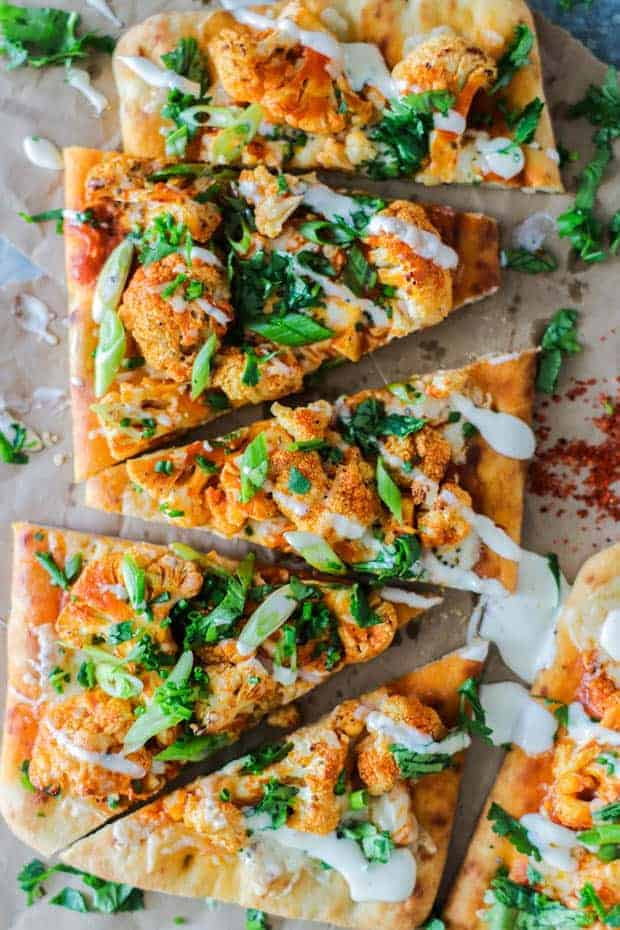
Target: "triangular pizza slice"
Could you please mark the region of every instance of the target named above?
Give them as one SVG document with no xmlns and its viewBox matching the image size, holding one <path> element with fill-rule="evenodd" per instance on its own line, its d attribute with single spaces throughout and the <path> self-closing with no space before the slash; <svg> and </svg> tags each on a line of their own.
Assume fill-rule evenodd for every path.
<svg viewBox="0 0 620 930">
<path fill-rule="evenodd" d="M 480 674 L 486 651 L 485 644 L 451 654 L 369 694 L 343 702 L 316 723 L 300 729 L 275 746 L 267 746 L 181 788 L 78 843 L 62 855 L 64 861 L 91 870 L 102 877 L 168 893 L 215 898 L 293 918 L 318 920 L 345 927 L 402 930 L 420 926 L 432 908 L 444 867 L 456 807 L 465 749 L 470 741 L 459 688 Z"/>
<path fill-rule="evenodd" d="M 448 930 L 474 930 L 536 928 L 620 927 L 620 544 L 592 556 L 583 566 L 561 614 L 557 634 L 557 651 L 552 665 L 538 676 L 529 699 L 515 700 L 516 685 L 490 685 L 484 698 L 495 727 L 519 731 L 518 742 L 506 758 L 477 828 L 443 916 Z"/>
<path fill-rule="evenodd" d="M 87 482 L 86 503 L 111 512 L 210 530 L 224 536 L 238 537 L 286 552 L 297 552 L 318 570 L 339 573 L 348 568 L 382 579 L 396 577 L 429 581 L 478 592 L 499 593 L 498 584 L 511 591 L 516 581 L 526 464 L 534 449 L 534 436 L 530 427 L 535 351 L 510 356 L 484 357 L 462 369 L 441 371 L 342 398 L 333 404 L 321 401 L 297 409 L 274 403 L 272 419 L 257 422 L 222 437 L 150 454 L 107 469 Z"/>
<path fill-rule="evenodd" d="M 435 0 L 431 3 L 391 3 L 387 10 L 378 0 L 273 0 L 256 6 L 237 0 L 224 0 L 201 11 L 158 14 L 127 31 L 116 47 L 114 66 L 121 102 L 122 133 L 125 150 L 133 154 L 179 156 L 216 163 L 265 164 L 296 169 L 323 168 L 364 174 L 375 179 L 410 178 L 429 185 L 448 182 L 481 184 L 529 190 L 562 191 L 559 161 L 543 87 L 540 59 L 532 14 L 523 0 L 510 0 L 499 5 L 493 0 Z"/>
<path fill-rule="evenodd" d="M 290 703 L 350 663 L 365 662 L 388 648 L 400 626 L 440 600 L 393 588 L 381 593 L 359 585 L 318 582 L 274 566 L 255 565 L 251 555 L 239 563 L 174 543 L 167 547 L 17 523 L 15 535 L 12 605 L 8 631 L 8 688 L 0 779 L 0 807 L 13 832 L 40 852 L 50 855 L 133 804 L 164 788 L 186 763 L 201 761 L 271 713 L 275 725 L 290 726 L 296 715 Z"/>
<path fill-rule="evenodd" d="M 356 360 L 399 337 L 439 323 L 455 309 L 494 292 L 500 283 L 497 223 L 486 216 L 403 200 L 387 201 L 366 194 L 339 194 L 310 175 L 281 174 L 261 166 L 239 172 L 200 164 L 141 159 L 84 149 L 66 150 L 65 244 L 71 325 L 71 380 L 76 478 L 80 478 L 160 444 L 165 438 L 206 422 L 232 408 L 277 399 L 302 389 L 305 378 L 324 365 Z"/>
</svg>

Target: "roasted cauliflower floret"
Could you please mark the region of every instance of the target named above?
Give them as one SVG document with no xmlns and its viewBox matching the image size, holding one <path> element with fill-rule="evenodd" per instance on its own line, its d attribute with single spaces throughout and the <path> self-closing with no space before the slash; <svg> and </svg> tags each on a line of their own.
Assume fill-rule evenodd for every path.
<svg viewBox="0 0 620 930">
<path fill-rule="evenodd" d="M 249 403 L 258 403 L 279 397 L 289 393 L 294 393 L 302 390 L 304 371 L 292 352 L 284 350 L 279 352 L 277 356 L 259 365 L 259 381 L 256 386 L 243 384 L 242 378 L 246 363 L 246 356 L 243 350 L 227 345 L 215 358 L 211 386 L 223 390 L 233 407 Z"/>
<path fill-rule="evenodd" d="M 418 519 L 418 530 L 422 544 L 426 548 L 435 548 L 443 546 L 455 546 L 472 531 L 472 527 L 461 514 L 458 507 L 448 502 L 441 497 L 437 497 L 429 510 L 421 513 Z M 442 489 L 451 492 L 464 506 L 471 507 L 471 498 L 468 493 L 457 485 L 447 482 Z"/>
<path fill-rule="evenodd" d="M 270 472 L 274 485 L 271 495 L 278 507 L 296 526 L 305 527 L 308 521 L 312 522 L 317 511 L 321 511 L 328 486 L 328 480 L 317 452 L 312 451 L 304 452 L 290 451 L 286 448 L 274 451 L 270 457 Z"/>
<path fill-rule="evenodd" d="M 343 74 L 333 77 L 332 59 L 299 42 L 284 28 L 256 30 L 231 20 L 230 25 L 222 28 L 209 44 L 209 53 L 223 87 L 235 102 L 257 102 L 264 108 L 266 121 L 284 123 L 307 132 L 324 134 L 341 132 L 355 119 L 367 124 L 374 110 L 373 105 L 353 92 Z M 282 10 L 280 18 L 294 21 L 303 28 L 328 34 L 320 20 L 307 10 L 292 4 Z"/>
<path fill-rule="evenodd" d="M 497 70 L 494 60 L 482 50 L 468 42 L 465 38 L 444 32 L 433 36 L 421 43 L 393 68 L 392 75 L 402 94 L 415 93 L 431 90 L 447 90 L 456 97 L 457 109 L 465 116 L 477 89 L 489 88 L 495 79 Z"/>
<path fill-rule="evenodd" d="M 189 267 L 179 254 L 172 254 L 157 262 L 138 268 L 125 291 L 119 312 L 120 318 L 133 337 L 147 363 L 176 382 L 189 381 L 196 356 L 211 333 L 222 336 L 233 317 L 233 311 L 228 298 L 227 282 L 222 270 L 196 259 Z M 165 288 L 172 287 L 178 275 L 186 275 L 170 295 L 164 294 Z M 193 292 L 199 292 L 194 299 Z"/>
<path fill-rule="evenodd" d="M 599 664 L 596 651 L 584 655 L 585 672 L 580 685 L 579 698 L 589 713 L 600 720 L 602 726 L 611 729 L 620 730 L 620 689 L 616 686 L 615 682 Z"/>
<path fill-rule="evenodd" d="M 98 687 L 46 707 L 42 715 L 30 760 L 29 777 L 36 788 L 53 793 L 60 791 L 74 797 L 91 797 L 103 799 L 112 794 L 118 794 L 133 799 L 156 789 L 161 781 L 149 773 L 151 756 L 145 748 L 127 756 L 123 772 L 113 771 L 96 761 L 90 761 L 89 754 L 114 755 L 114 761 L 118 761 L 124 737 L 134 720 L 131 705 L 128 701 L 110 697 Z"/>
<path fill-rule="evenodd" d="M 381 508 L 374 480 L 374 472 L 371 466 L 365 461 L 356 447 L 346 451 L 345 461 L 337 470 L 325 502 L 321 521 L 327 532 L 333 534 L 335 538 L 347 538 L 352 539 L 361 537 L 366 529 L 380 516 Z M 344 521 L 337 518 L 344 517 Z"/>
<path fill-rule="evenodd" d="M 425 426 L 422 430 L 414 435 L 415 449 L 420 461 L 420 469 L 426 476 L 434 481 L 439 482 L 443 479 L 448 465 L 451 459 L 452 451 L 450 444 L 444 437 L 440 431 L 429 426 Z"/>
<path fill-rule="evenodd" d="M 553 764 L 553 780 L 545 801 L 545 806 L 551 819 L 575 830 L 586 830 L 592 826 L 593 801 L 600 802 L 601 806 L 618 801 L 620 797 L 620 787 L 616 781 L 597 760 L 601 754 L 601 747 L 593 741 L 581 746 L 574 744 L 570 739 L 562 739 L 556 746 Z"/>
<path fill-rule="evenodd" d="M 199 703 L 196 709 L 196 716 L 200 724 L 210 732 L 239 732 L 259 719 L 275 704 L 279 691 L 279 686 L 271 676 L 265 674 L 260 664 L 253 660 L 233 666 L 225 664 L 209 666 L 209 697 L 203 702 Z"/>
<path fill-rule="evenodd" d="M 258 232 L 271 238 L 277 237 L 281 232 L 286 221 L 303 201 L 303 194 L 290 194 L 290 187 L 294 187 L 295 179 L 289 175 L 273 175 L 263 165 L 251 170 L 245 170 L 240 173 L 238 185 L 241 194 L 255 206 L 254 216 Z M 284 178 L 284 188 L 280 180 Z"/>
<path fill-rule="evenodd" d="M 335 829 L 341 817 L 341 804 L 338 796 L 334 794 L 334 787 L 345 764 L 349 739 L 343 734 L 339 738 L 331 728 L 326 728 L 325 734 L 320 733 L 311 739 L 306 738 L 304 731 L 296 735 L 293 749 L 280 763 L 272 767 L 269 774 L 289 784 L 303 784 L 303 791 L 296 796 L 293 814 L 288 818 L 287 825 L 292 828 L 319 834 L 326 834 Z"/>
<path fill-rule="evenodd" d="M 381 830 L 387 830 L 396 844 L 400 845 L 409 845 L 416 842 L 418 835 L 418 824 L 414 814 L 411 796 L 407 785 L 398 782 L 389 792 L 378 797 L 373 797 L 370 804 L 370 818 Z"/>
<path fill-rule="evenodd" d="M 295 441 L 305 441 L 319 439 L 323 439 L 329 424 L 332 412 L 331 404 L 320 400 L 306 407 L 290 408 L 280 403 L 274 403 L 271 407 L 271 413 L 282 427 L 291 435 Z"/>
<path fill-rule="evenodd" d="M 376 603 L 380 599 L 375 595 L 371 596 L 369 606 L 382 622 L 366 627 L 361 627 L 351 614 L 351 593 L 347 590 L 326 590 L 325 601 L 338 618 L 338 634 L 343 645 L 347 661 L 356 663 L 368 661 L 388 648 L 393 639 L 398 627 L 398 615 L 395 607 L 387 602 Z"/>
<path fill-rule="evenodd" d="M 222 801 L 216 789 L 215 778 L 196 781 L 186 788 L 175 792 L 164 798 L 162 802 L 166 814 L 176 822 L 180 822 L 207 839 L 216 852 L 234 854 L 244 846 L 247 840 L 247 834 L 243 812 L 230 802 Z"/>
</svg>

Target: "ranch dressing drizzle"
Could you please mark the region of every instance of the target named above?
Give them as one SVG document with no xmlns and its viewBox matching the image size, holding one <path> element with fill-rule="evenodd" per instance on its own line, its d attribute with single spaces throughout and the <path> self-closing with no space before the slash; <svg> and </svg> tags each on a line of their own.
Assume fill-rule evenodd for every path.
<svg viewBox="0 0 620 930">
<path fill-rule="evenodd" d="M 162 68 L 143 56 L 119 56 L 119 60 L 123 63 L 147 84 L 154 87 L 172 89 L 177 89 L 183 93 L 199 97 L 201 91 L 200 84 L 189 79 L 169 69 Z"/>
<path fill-rule="evenodd" d="M 392 603 L 400 604 L 404 604 L 413 608 L 428 609 L 441 603 L 443 599 L 440 597 L 426 597 L 411 591 L 389 586 L 378 589 L 378 594 L 382 599 Z"/>
<path fill-rule="evenodd" d="M 453 109 L 449 109 L 446 115 L 436 111 L 433 115 L 434 128 L 437 130 L 461 135 L 466 130 L 466 121 L 462 114 Z"/>
<path fill-rule="evenodd" d="M 389 319 L 384 309 L 380 307 L 372 301 L 366 298 L 357 297 L 346 285 L 339 284 L 305 266 L 302 266 L 293 258 L 293 266 L 296 274 L 306 276 L 319 283 L 327 296 L 336 298 L 361 309 L 370 318 L 372 325 L 380 327 L 389 325 Z"/>
<path fill-rule="evenodd" d="M 484 544 L 490 549 L 503 558 L 520 562 L 522 550 L 505 532 L 486 516 L 477 513 L 459 501 L 457 497 L 450 491 L 444 490 L 440 493 L 440 498 L 458 509 L 462 515 L 475 530 Z"/>
<path fill-rule="evenodd" d="M 118 18 L 105 0 L 86 0 L 86 3 L 111 22 L 116 26 L 120 28 L 123 26 L 123 22 Z"/>
<path fill-rule="evenodd" d="M 143 767 L 129 760 L 119 753 L 104 753 L 89 751 L 74 743 L 61 731 L 56 729 L 48 721 L 47 726 L 56 742 L 71 756 L 81 762 L 98 766 L 114 773 L 127 775 L 135 779 L 142 778 L 147 773 Z"/>
<path fill-rule="evenodd" d="M 88 72 L 82 69 L 70 67 L 66 72 L 66 80 L 69 85 L 80 92 L 94 108 L 97 116 L 101 115 L 103 111 L 109 107 L 109 102 L 105 95 L 92 86 L 90 76 Z"/>
<path fill-rule="evenodd" d="M 492 730 L 490 737 L 493 744 L 499 746 L 511 743 L 516 744 L 529 755 L 537 755 L 551 749 L 558 723 L 554 716 L 532 698 L 523 686 L 513 682 L 501 682 L 492 684 L 483 684 L 480 689 L 480 700 L 486 715 L 487 726 Z"/>
<path fill-rule="evenodd" d="M 572 855 L 572 850 L 579 845 L 577 839 L 577 832 L 552 822 L 539 813 L 531 813 L 521 817 L 520 822 L 527 832 L 529 840 L 539 851 L 543 861 L 555 869 L 566 872 L 572 872 L 576 870 L 578 864 Z"/>
<path fill-rule="evenodd" d="M 601 629 L 599 640 L 601 646 L 615 661 L 620 661 L 620 609 L 616 608 L 607 613 L 605 620 Z"/>
<path fill-rule="evenodd" d="M 381 214 L 374 214 L 364 232 L 364 236 L 387 234 L 398 238 L 416 254 L 423 258 L 432 260 L 436 264 L 443 268 L 450 269 L 456 268 L 459 262 L 459 257 L 455 250 L 445 245 L 440 237 L 400 218 Z"/>
<path fill-rule="evenodd" d="M 404 901 L 411 895 L 415 886 L 417 869 L 415 859 L 409 848 L 398 848 L 392 851 L 388 863 L 368 862 L 355 840 L 338 837 L 335 831 L 323 836 L 283 827 L 273 830 L 268 828 L 269 821 L 259 816 L 246 819 L 248 826 L 257 831 L 261 841 L 267 843 L 274 842 L 288 848 L 297 850 L 325 863 L 340 873 L 347 882 L 352 900 L 357 902 L 370 901 L 395 902 Z"/>
<path fill-rule="evenodd" d="M 535 450 L 536 443 L 534 434 L 529 425 L 513 415 L 478 407 L 470 400 L 462 394 L 455 393 L 450 396 L 450 406 L 457 411 L 477 428 L 485 440 L 496 452 L 507 457 L 521 460 L 530 459 Z"/>
<path fill-rule="evenodd" d="M 581 704 L 577 702 L 569 704 L 568 719 L 568 736 L 578 744 L 582 744 L 592 741 L 605 745 L 620 746 L 620 731 L 608 729 L 595 722 L 591 721 L 585 712 Z"/>
<path fill-rule="evenodd" d="M 424 580 L 441 585 L 471 592 L 493 596 L 499 596 L 506 591 L 497 579 L 480 577 L 473 570 L 461 568 L 457 565 L 453 566 L 442 563 L 433 552 L 428 551 L 424 553 L 421 559 L 421 563 L 428 576 Z"/>
<path fill-rule="evenodd" d="M 18 325 L 22 330 L 33 334 L 40 340 L 51 346 L 58 345 L 58 336 L 47 330 L 53 315 L 45 303 L 34 295 L 26 294 L 21 294 L 16 297 L 14 314 Z"/>
<path fill-rule="evenodd" d="M 352 90 L 359 92 L 367 85 L 374 87 L 386 98 L 390 99 L 398 96 L 397 88 L 386 65 L 385 61 L 379 49 L 375 44 L 360 42 L 343 43 L 342 47 L 344 51 L 344 70 Z"/>
<path fill-rule="evenodd" d="M 359 203 L 353 198 L 338 193 L 321 183 L 310 183 L 302 182 L 295 186 L 293 193 L 303 195 L 303 203 L 332 223 L 340 219 L 350 225 L 354 225 L 354 214 L 359 213 L 361 208 Z"/>
<path fill-rule="evenodd" d="M 222 8 L 228 11 L 232 11 L 243 8 L 256 5 L 256 0 L 220 0 Z M 260 6 L 268 6 L 277 1 L 275 0 L 260 0 Z"/>
<path fill-rule="evenodd" d="M 192 263 L 196 259 L 201 260 L 207 264 L 217 267 L 222 267 L 222 264 L 218 257 L 211 251 L 203 247 L 193 246 L 191 252 Z"/>
<path fill-rule="evenodd" d="M 37 136 L 26 136 L 23 141 L 23 148 L 26 156 L 30 162 L 37 166 L 51 170 L 63 170 L 63 158 L 58 148 L 49 140 L 45 138 Z"/>
<path fill-rule="evenodd" d="M 244 8 L 231 12 L 235 19 L 242 24 L 261 31 L 277 31 L 288 37 L 291 41 L 312 49 L 330 60 L 340 72 L 344 63 L 344 55 L 342 45 L 329 32 L 306 30 L 301 28 L 288 17 L 273 19 Z"/>
<path fill-rule="evenodd" d="M 429 754 L 440 753 L 452 755 L 465 749 L 470 745 L 471 740 L 468 734 L 463 731 L 454 731 L 438 742 L 433 741 L 431 736 L 416 728 L 395 720 L 389 716 L 376 711 L 372 711 L 365 717 L 365 725 L 368 730 L 383 736 L 391 742 L 404 746 L 408 749 L 421 754 Z"/>
<path fill-rule="evenodd" d="M 547 558 L 522 549 L 516 593 L 510 594 L 505 591 L 498 597 L 485 598 L 481 604 L 482 616 L 480 635 L 496 643 L 503 659 L 510 669 L 529 683 L 533 682 L 538 672 L 549 665 L 555 653 L 555 636 L 556 624 L 562 604 L 568 595 L 570 588 L 564 578 L 560 577 L 560 592 Z"/>
<path fill-rule="evenodd" d="M 490 139 L 478 137 L 476 141 L 476 146 L 481 156 L 481 166 L 485 174 L 493 173 L 503 179 L 508 180 L 518 175 L 524 168 L 525 160 L 522 149 L 510 139 L 505 137 L 498 137 Z"/>
</svg>

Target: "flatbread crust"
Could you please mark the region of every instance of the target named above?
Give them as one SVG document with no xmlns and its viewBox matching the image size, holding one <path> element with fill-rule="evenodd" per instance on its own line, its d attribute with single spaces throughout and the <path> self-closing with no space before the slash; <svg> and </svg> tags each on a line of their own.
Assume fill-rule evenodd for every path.
<svg viewBox="0 0 620 930">
<path fill-rule="evenodd" d="M 348 42 L 369 42 L 378 45 L 390 70 L 412 49 L 436 29 L 449 28 L 497 61 L 511 41 L 518 23 L 526 24 L 534 34 L 534 44 L 530 56 L 530 64 L 521 69 L 502 94 L 511 110 L 520 110 L 536 97 L 545 102 L 540 53 L 533 16 L 524 0 L 507 0 L 500 4 L 492 0 L 425 0 L 416 4 L 393 0 L 307 0 L 304 5 L 320 18 L 325 9 L 333 10 L 338 17 L 338 39 Z M 180 38 L 192 36 L 204 51 L 208 43 L 231 19 L 217 7 L 195 12 L 160 13 L 131 28 L 119 39 L 114 56 L 114 71 L 120 98 L 121 129 L 124 148 L 128 152 L 150 157 L 161 156 L 164 150 L 160 110 L 166 98 L 166 91 L 149 86 L 120 60 L 123 56 L 143 56 L 160 65 L 162 55 L 174 48 Z M 549 109 L 545 105 L 535 135 L 534 146 L 525 146 L 526 163 L 521 184 L 523 190 L 563 191 Z M 330 167 L 329 164 L 313 163 L 311 154 L 303 168 Z M 321 22 L 331 24 L 334 14 L 328 14 Z M 438 183 L 435 179 L 420 177 L 423 183 Z M 493 186 L 507 186 L 498 179 Z"/>
<path fill-rule="evenodd" d="M 210 897 L 260 909 L 279 916 L 327 922 L 360 930 L 411 930 L 425 921 L 433 905 L 445 863 L 458 796 L 464 753 L 455 756 L 455 767 L 421 779 L 412 786 L 414 812 L 421 828 L 428 832 L 437 853 L 418 857 L 416 886 L 410 898 L 400 903 L 356 903 L 351 900 L 346 882 L 335 870 L 321 874 L 320 881 L 306 869 L 291 876 L 292 881 L 284 892 L 282 887 L 258 893 L 252 888 L 249 871 L 239 857 L 218 859 L 203 853 L 199 835 L 175 823 L 159 824 L 157 804 L 151 805 L 80 841 L 63 854 L 63 861 L 83 868 L 109 880 L 129 882 L 145 889 L 192 897 Z M 434 707 L 447 726 L 455 725 L 458 711 L 458 688 L 466 679 L 480 675 L 485 651 L 463 649 L 448 655 L 387 685 L 390 692 L 406 695 L 416 694 L 421 701 Z"/>
<path fill-rule="evenodd" d="M 506 757 L 484 809 L 442 916 L 449 930 L 486 930 L 488 924 L 479 917 L 485 893 L 501 862 L 508 864 L 515 858 L 514 848 L 508 840 L 495 834 L 486 815 L 493 801 L 502 806 L 515 818 L 539 808 L 551 777 L 553 750 L 534 756 L 528 756 L 521 748 L 514 746 Z M 583 673 L 582 654 L 576 646 L 569 632 L 569 625 L 603 599 L 615 595 L 616 603 L 620 597 L 620 543 L 591 557 L 582 567 L 564 607 L 558 629 L 556 657 L 552 666 L 541 673 L 532 687 L 532 694 L 551 698 L 555 702 L 570 704 L 574 700 Z"/>
<path fill-rule="evenodd" d="M 73 423 L 74 471 L 76 480 L 87 478 L 119 460 L 119 454 L 111 452 L 97 415 L 91 408 L 96 401 L 93 390 L 94 368 L 93 354 L 97 344 L 98 326 L 92 318 L 92 301 L 99 273 L 107 257 L 123 236 L 116 230 L 113 220 L 97 226 L 65 219 L 65 248 L 70 330 L 70 383 Z M 494 293 L 500 287 L 499 233 L 496 221 L 482 214 L 458 212 L 449 207 L 438 205 L 425 205 L 424 209 L 444 242 L 458 253 L 461 262 L 452 273 L 452 306 L 448 309 L 437 306 L 422 325 L 433 325 L 458 308 Z M 73 147 L 65 149 L 65 203 L 67 210 L 81 212 L 88 206 L 84 184 L 92 168 L 115 158 L 117 153 Z M 176 420 L 164 434 L 160 429 L 154 439 L 147 436 L 132 443 L 132 448 L 142 451 L 159 446 L 191 428 L 209 421 L 237 406 L 250 401 L 229 399 L 230 406 L 221 411 L 183 395 L 176 407 Z M 268 386 L 263 378 L 253 393 L 260 400 L 271 400 L 292 390 L 290 385 L 278 391 L 278 385 Z M 307 359 L 308 372 L 319 366 L 322 359 L 338 353 L 317 343 Z M 387 343 L 392 336 L 373 335 L 368 346 L 373 350 Z"/>
<path fill-rule="evenodd" d="M 107 805 L 89 797 L 53 796 L 44 792 L 28 790 L 22 768 L 23 763 L 31 757 L 41 718 L 39 707 L 52 693 L 47 679 L 51 669 L 61 658 L 54 648 L 58 635 L 54 627 L 63 605 L 61 588 L 53 586 L 49 575 L 34 557 L 37 551 L 51 552 L 57 565 L 64 565 L 66 559 L 79 552 L 85 565 L 111 551 L 123 552 L 141 544 L 153 559 L 170 552 L 167 547 L 23 523 L 15 523 L 14 528 L 14 545 L 11 611 L 8 626 L 8 676 L 4 731 L 0 764 L 0 810 L 11 829 L 18 837 L 44 855 L 50 855 L 97 827 L 123 810 L 123 801 L 113 810 Z M 394 603 L 398 629 L 423 612 L 422 608 Z M 263 576 L 275 584 L 285 584 L 290 575 L 285 568 L 258 566 L 254 569 L 267 573 Z M 234 571 L 238 563 L 210 551 L 209 562 L 229 571 Z M 299 696 L 316 686 L 316 680 L 306 682 L 298 680 Z M 174 763 L 170 771 L 163 775 L 167 779 L 177 774 L 178 766 Z M 251 727 L 256 722 L 246 713 L 244 728 Z M 356 661 L 366 661 L 361 643 Z M 379 649 L 383 651 L 391 641 L 390 636 Z"/>
<path fill-rule="evenodd" d="M 472 440 L 474 451 L 465 464 L 459 467 L 460 484 L 472 495 L 474 511 L 485 515 L 506 531 L 516 543 L 520 540 L 523 511 L 523 500 L 527 463 L 499 455 L 478 435 Z M 519 417 L 527 423 L 531 423 L 536 352 L 532 350 L 515 356 L 482 358 L 461 370 L 467 373 L 469 383 L 491 399 L 493 409 Z M 162 522 L 168 522 L 155 499 L 136 489 L 130 477 L 127 465 L 123 463 L 108 469 L 89 479 L 86 485 L 86 505 L 102 510 Z M 483 578 L 497 578 L 508 591 L 516 589 L 517 565 L 484 547 L 475 571 Z M 182 517 L 173 521 L 178 525 L 191 527 L 192 523 Z M 373 392 L 362 392 L 363 396 Z"/>
</svg>

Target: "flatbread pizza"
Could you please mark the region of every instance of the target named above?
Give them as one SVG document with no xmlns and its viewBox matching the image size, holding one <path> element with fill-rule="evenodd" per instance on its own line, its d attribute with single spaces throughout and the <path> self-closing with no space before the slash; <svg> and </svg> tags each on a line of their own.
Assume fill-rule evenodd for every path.
<svg viewBox="0 0 620 930">
<path fill-rule="evenodd" d="M 254 565 L 252 555 L 239 563 L 176 544 L 166 547 L 17 523 L 15 533 L 12 607 L 8 631 L 9 651 L 8 689 L 0 777 L 0 808 L 12 831 L 40 852 L 50 855 L 124 810 L 163 789 L 186 763 L 201 761 L 271 713 L 274 724 L 289 726 L 295 715 L 290 703 L 348 664 L 366 661 L 387 649 L 399 627 L 439 600 L 392 588 L 383 595 L 359 585 L 318 582 L 274 566 Z"/>
<path fill-rule="evenodd" d="M 343 572 L 347 567 L 376 578 L 404 577 L 487 593 L 514 589 L 518 562 L 525 470 L 536 443 L 530 427 L 535 352 L 483 358 L 464 368 L 435 372 L 378 390 L 366 390 L 331 404 L 321 400 L 297 409 L 274 403 L 272 417 L 224 436 L 150 454 L 107 469 L 86 482 L 87 504 L 110 512 L 212 531 L 227 537 L 239 537 L 283 552 L 297 552 L 319 571 Z"/>
<path fill-rule="evenodd" d="M 268 165 L 297 169 L 322 168 L 365 174 L 375 179 L 408 178 L 427 184 L 458 182 L 534 190 L 562 191 L 559 161 L 544 93 L 539 52 L 532 15 L 523 0 L 404 3 L 400 0 L 279 0 L 253 6 L 242 0 L 224 0 L 198 12 L 157 14 L 125 33 L 115 49 L 114 68 L 121 104 L 122 136 L 126 152 L 154 157 L 164 154 L 221 164 Z"/>
<path fill-rule="evenodd" d="M 63 859 L 111 880 L 121 880 L 148 889 L 189 896 L 208 896 L 288 917 L 322 921 L 363 930 L 409 930 L 422 924 L 432 908 L 444 867 L 469 735 L 459 689 L 479 676 L 486 651 L 484 646 L 453 653 L 373 692 L 344 702 L 316 723 L 296 731 L 276 747 L 268 746 L 200 779 L 83 840 L 63 854 Z"/>
<path fill-rule="evenodd" d="M 71 327 L 71 380 L 76 478 L 82 478 L 143 451 L 184 430 L 206 422 L 232 408 L 278 398 L 301 389 L 305 378 L 323 365 L 358 359 L 397 338 L 439 322 L 455 309 L 494 292 L 500 284 L 497 224 L 485 216 L 401 200 L 388 203 L 374 196 L 338 194 L 309 174 L 299 177 L 258 167 L 238 172 L 194 163 L 174 163 L 82 149 L 67 149 L 65 239 Z"/>
<path fill-rule="evenodd" d="M 620 544 L 591 557 L 582 568 L 559 620 L 555 661 L 534 683 L 532 693 L 542 706 L 544 698 L 551 725 L 522 727 L 521 744 L 510 751 L 493 788 L 443 916 L 449 930 L 485 930 L 489 928 L 554 927 L 615 927 L 620 925 L 620 694 L 618 674 L 620 655 Z M 540 734 L 548 726 L 546 745 L 540 745 Z M 536 752 L 528 748 L 528 739 L 537 741 Z"/>
</svg>

